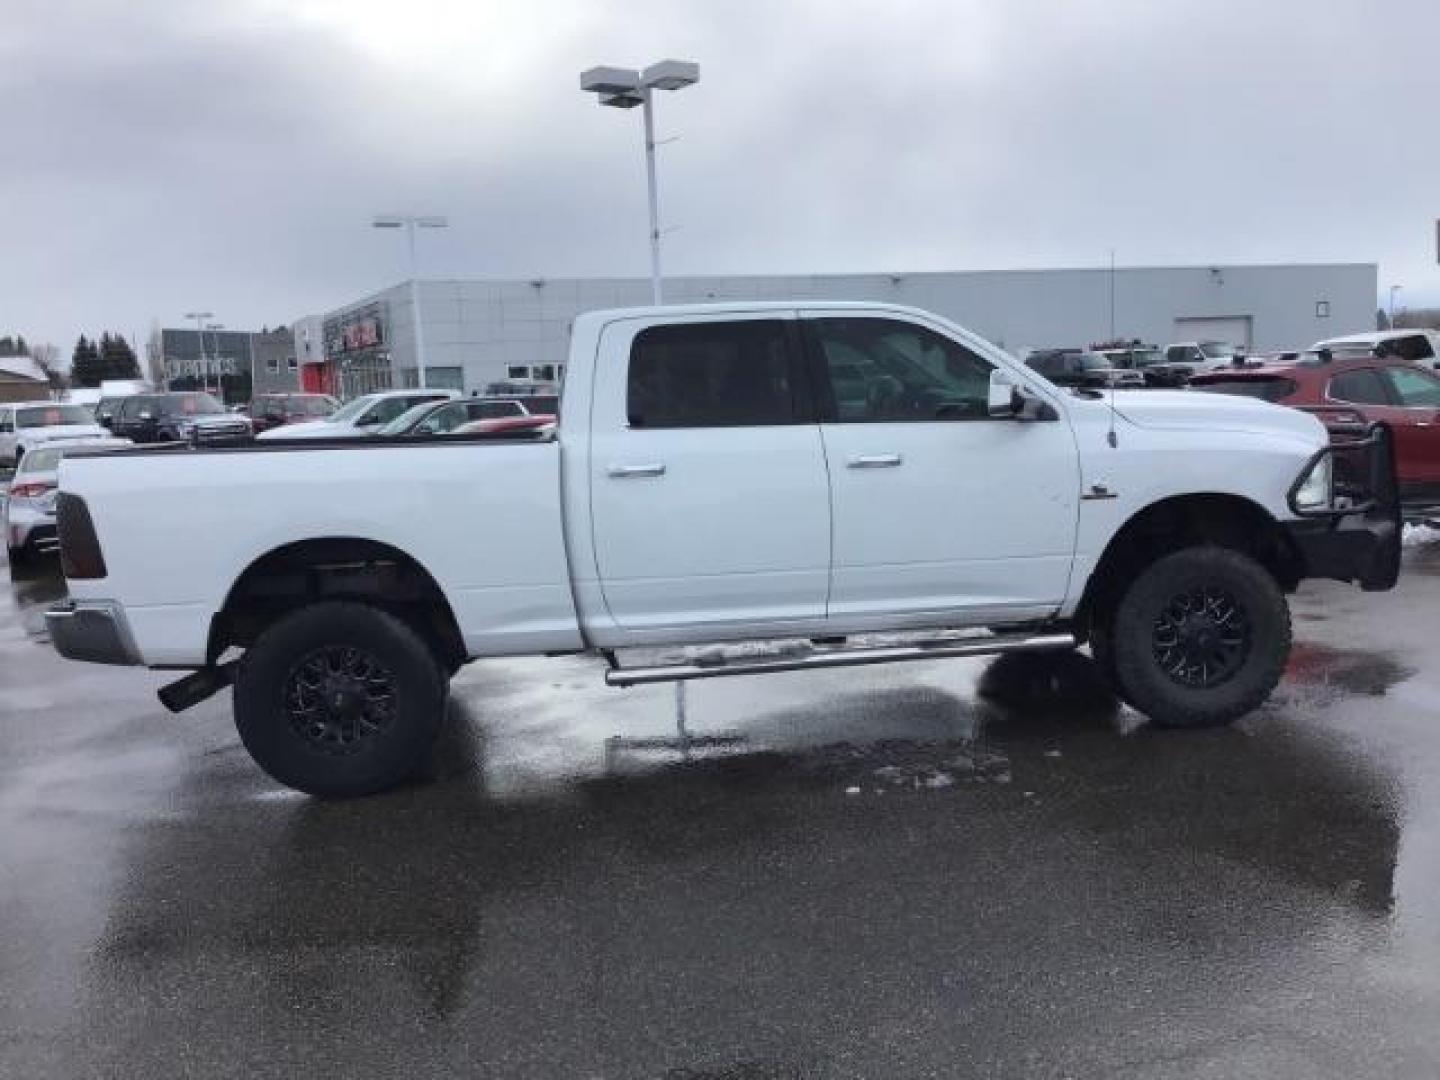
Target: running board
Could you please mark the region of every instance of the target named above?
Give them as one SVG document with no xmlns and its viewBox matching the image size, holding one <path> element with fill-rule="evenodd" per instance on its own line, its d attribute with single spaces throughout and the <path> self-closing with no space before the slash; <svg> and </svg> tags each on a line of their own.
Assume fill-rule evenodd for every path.
<svg viewBox="0 0 1440 1080">
<path fill-rule="evenodd" d="M 1067 631 L 1043 634 L 1018 634 L 956 639 L 938 639 L 910 643 L 902 646 L 860 647 L 818 651 L 801 654 L 778 655 L 772 659 L 738 658 L 732 661 L 694 662 L 648 667 L 613 667 L 604 674 L 607 685 L 620 687 L 738 675 L 858 666 L 873 664 L 1019 652 L 1029 652 L 1074 649 L 1077 645 L 1076 637 Z"/>
</svg>

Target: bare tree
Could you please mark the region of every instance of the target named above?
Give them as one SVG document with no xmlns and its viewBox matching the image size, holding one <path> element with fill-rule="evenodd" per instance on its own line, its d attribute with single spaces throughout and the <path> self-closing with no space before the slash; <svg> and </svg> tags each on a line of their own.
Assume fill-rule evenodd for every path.
<svg viewBox="0 0 1440 1080">
<path fill-rule="evenodd" d="M 46 342 L 29 345 L 28 349 L 30 357 L 45 374 L 52 389 L 65 389 L 68 385 L 68 375 L 60 366 L 61 350 L 52 343 Z"/>
</svg>

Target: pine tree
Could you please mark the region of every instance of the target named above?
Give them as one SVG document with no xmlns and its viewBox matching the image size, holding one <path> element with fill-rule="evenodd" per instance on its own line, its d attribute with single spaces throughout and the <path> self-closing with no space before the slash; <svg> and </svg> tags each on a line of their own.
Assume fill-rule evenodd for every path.
<svg viewBox="0 0 1440 1080">
<path fill-rule="evenodd" d="M 99 350 L 94 342 L 89 341 L 82 333 L 72 354 L 71 373 L 71 383 L 77 387 L 93 388 L 99 386 L 104 374 Z"/>
<path fill-rule="evenodd" d="M 15 346 L 14 340 L 8 335 L 0 338 L 0 357 L 8 357 L 18 355 Z"/>
<path fill-rule="evenodd" d="M 16 355 L 22 356 L 26 356 L 30 355 L 30 349 L 23 335 L 17 335 L 15 341 L 15 347 Z"/>
<path fill-rule="evenodd" d="M 104 332 L 98 346 L 99 364 L 102 379 L 135 379 L 140 377 L 138 360 L 132 348 L 122 335 Z"/>
</svg>

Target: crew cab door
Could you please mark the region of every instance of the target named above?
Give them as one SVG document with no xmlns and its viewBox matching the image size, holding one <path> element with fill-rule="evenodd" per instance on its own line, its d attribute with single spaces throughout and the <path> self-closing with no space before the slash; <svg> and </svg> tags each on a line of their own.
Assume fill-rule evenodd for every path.
<svg viewBox="0 0 1440 1080">
<path fill-rule="evenodd" d="M 589 469 L 592 528 L 598 578 L 606 607 L 620 628 L 635 632 L 655 631 L 667 641 L 714 639 L 729 628 L 747 634 L 823 626 L 830 554 L 829 486 L 825 459 L 793 313 L 764 312 L 753 317 L 731 314 L 673 322 L 653 318 L 616 321 L 605 328 L 599 342 L 591 418 Z"/>
<path fill-rule="evenodd" d="M 802 311 L 822 419 L 821 429 L 831 474 L 833 550 L 829 619 L 836 630 L 881 624 L 919 626 L 1049 616 L 1066 597 L 1076 537 L 1079 483 L 1078 449 L 1062 410 L 1054 420 L 1027 422 L 988 416 L 989 373 L 999 364 L 938 326 L 890 314 L 858 315 Z M 1024 368 L 1014 368 L 1015 381 L 1024 380 Z"/>
</svg>

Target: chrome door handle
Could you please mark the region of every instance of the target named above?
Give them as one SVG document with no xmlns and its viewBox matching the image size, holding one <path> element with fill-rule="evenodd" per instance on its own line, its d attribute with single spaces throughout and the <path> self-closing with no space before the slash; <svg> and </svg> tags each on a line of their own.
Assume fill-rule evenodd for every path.
<svg viewBox="0 0 1440 1080">
<path fill-rule="evenodd" d="M 862 455 L 851 458 L 847 464 L 849 468 L 880 468 L 901 466 L 903 460 L 902 455 L 895 453 L 882 454 Z"/>
<path fill-rule="evenodd" d="M 654 477 L 663 475 L 667 469 L 663 463 L 652 463 L 639 465 L 625 465 L 613 464 L 608 467 L 608 475 L 613 478 L 623 478 Z"/>
</svg>

